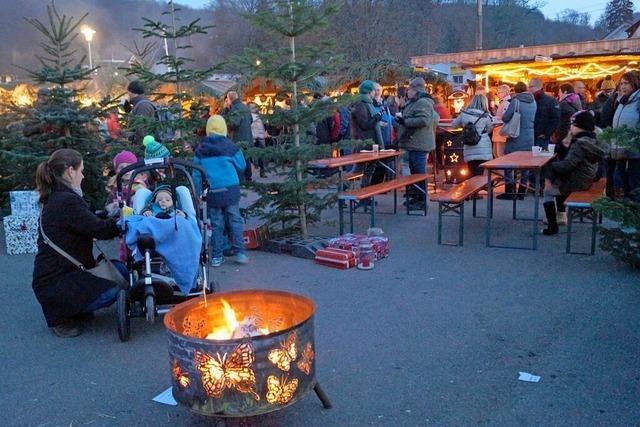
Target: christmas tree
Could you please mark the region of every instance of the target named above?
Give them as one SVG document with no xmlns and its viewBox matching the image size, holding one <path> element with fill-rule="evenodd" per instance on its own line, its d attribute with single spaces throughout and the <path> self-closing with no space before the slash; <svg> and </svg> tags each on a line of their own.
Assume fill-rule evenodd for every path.
<svg viewBox="0 0 640 427">
<path fill-rule="evenodd" d="M 330 116 L 341 103 L 329 98 L 307 102 L 309 93 L 318 90 L 318 81 L 328 79 L 338 59 L 332 52 L 333 43 L 329 40 L 313 40 L 313 31 L 328 24 L 330 17 L 337 12 L 337 7 L 329 2 L 320 3 L 312 0 L 273 0 L 262 2 L 259 12 L 245 17 L 256 27 L 276 37 L 282 47 L 270 50 L 247 49 L 241 58 L 236 58 L 234 63 L 245 78 L 250 81 L 259 78 L 272 82 L 279 90 L 279 98 L 289 100 L 287 108 L 276 106 L 272 114 L 268 114 L 265 118 L 268 123 L 284 129 L 277 146 L 264 149 L 248 149 L 249 155 L 274 164 L 280 179 L 273 183 L 252 183 L 251 187 L 259 194 L 259 198 L 250 208 L 250 212 L 257 214 L 269 224 L 282 224 L 283 234 L 298 233 L 305 239 L 309 237 L 309 225 L 320 220 L 321 212 L 335 201 L 335 196 L 330 193 L 307 190 L 324 186 L 324 178 L 309 174 L 307 165 L 310 160 L 330 155 L 331 147 L 314 145 L 315 137 L 306 131 L 311 124 Z M 313 41 L 301 46 L 300 39 Z"/>
<path fill-rule="evenodd" d="M 84 66 L 85 56 L 76 61 L 77 53 L 73 44 L 78 35 L 78 29 L 88 14 L 83 15 L 80 19 L 59 14 L 53 2 L 47 6 L 48 21 L 44 22 L 37 19 L 25 19 L 44 37 L 40 45 L 45 53 L 37 56 L 42 68 L 35 70 L 24 69 L 35 83 L 43 86 L 38 92 L 38 98 L 33 106 L 10 102 L 6 107 L 10 116 L 22 126 L 10 126 L 0 138 L 0 194 L 17 189 L 35 189 L 35 171 L 39 162 L 46 160 L 53 151 L 62 148 L 71 148 L 80 152 L 85 160 L 83 188 L 89 203 L 95 208 L 103 205 L 105 196 L 103 168 L 107 159 L 94 121 L 103 114 L 103 109 L 108 101 L 100 105 L 83 105 L 80 101 L 84 95 L 82 82 L 89 80 L 95 70 Z"/>
<path fill-rule="evenodd" d="M 600 246 L 604 250 L 610 252 L 616 258 L 630 265 L 635 268 L 640 269 L 640 189 L 635 189 L 630 200 L 612 200 L 608 198 L 603 198 L 595 202 L 594 209 L 606 218 L 613 220 L 617 224 L 613 226 L 600 228 L 601 240 Z M 599 137 L 609 143 L 614 142 L 621 146 L 636 152 L 640 151 L 640 128 L 633 128 L 624 127 L 620 128 L 606 128 Z"/>
<path fill-rule="evenodd" d="M 190 43 L 195 36 L 207 34 L 208 25 L 202 25 L 198 19 L 182 25 L 179 17 L 181 9 L 170 0 L 167 9 L 163 14 L 167 22 L 151 20 L 143 17 L 143 28 L 133 28 L 145 39 L 156 39 L 163 42 L 164 50 L 159 60 L 154 58 L 157 43 L 149 42 L 140 45 L 136 44 L 131 50 L 137 59 L 126 70 L 127 75 L 135 77 L 151 90 L 151 98 L 159 107 L 154 118 L 132 117 L 129 122 L 129 131 L 142 127 L 145 134 L 153 135 L 170 149 L 174 156 L 192 156 L 191 151 L 201 139 L 196 130 L 204 128 L 206 122 L 203 117 L 209 110 L 209 106 L 203 104 L 202 99 L 197 94 L 202 88 L 201 83 L 220 67 L 212 66 L 206 69 L 200 70 L 189 66 L 195 61 L 186 55 L 192 47 Z M 158 114 L 165 114 L 166 119 L 161 119 Z"/>
</svg>

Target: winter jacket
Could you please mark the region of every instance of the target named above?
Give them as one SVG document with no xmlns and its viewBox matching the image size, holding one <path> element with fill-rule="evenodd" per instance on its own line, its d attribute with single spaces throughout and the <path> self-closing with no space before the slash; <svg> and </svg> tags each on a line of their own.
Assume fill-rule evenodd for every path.
<svg viewBox="0 0 640 427">
<path fill-rule="evenodd" d="M 477 131 L 481 138 L 477 145 L 471 146 L 465 144 L 463 153 L 465 162 L 477 160 L 490 160 L 493 158 L 492 151 L 492 145 L 490 137 L 491 131 L 493 126 L 490 114 L 477 109 L 462 110 L 458 117 L 453 120 L 452 125 L 453 128 L 465 126 L 468 123 L 474 123 Z"/>
<path fill-rule="evenodd" d="M 553 133 L 557 128 L 560 120 L 560 110 L 557 100 L 553 97 L 545 93 L 544 90 L 538 90 L 534 95 L 537 107 L 534 120 L 534 138 L 538 138 L 540 135 L 544 139 L 550 138 Z"/>
<path fill-rule="evenodd" d="M 439 118 L 433 107 L 434 103 L 430 96 L 424 92 L 420 92 L 405 105 L 402 115 L 402 122 L 398 127 L 398 142 L 400 147 L 410 151 L 432 152 L 435 148 L 435 130 L 437 126 Z"/>
<path fill-rule="evenodd" d="M 253 120 L 249 108 L 239 99 L 235 99 L 232 103 L 230 108 L 224 115 L 225 120 L 229 131 L 229 137 L 235 142 L 245 142 L 251 144 L 253 140 L 252 130 L 251 125 Z"/>
<path fill-rule="evenodd" d="M 568 134 L 571 126 L 570 122 L 571 116 L 582 109 L 580 98 L 577 94 L 574 93 L 564 94 L 559 104 L 560 108 L 560 120 L 554 135 L 554 140 L 558 145 Z"/>
<path fill-rule="evenodd" d="M 385 102 L 377 102 L 374 98 L 373 102 L 374 106 L 378 112 L 380 112 L 382 115 L 381 121 L 388 125 L 381 127 L 381 131 L 384 143 L 383 144 L 383 148 L 391 145 L 392 143 L 393 117 L 390 112 Z"/>
<path fill-rule="evenodd" d="M 507 137 L 507 142 L 505 148 L 505 155 L 517 151 L 530 151 L 534 143 L 534 120 L 537 107 L 532 94 L 526 92 L 515 94 L 512 99 L 508 108 L 503 117 L 503 122 L 507 123 L 512 119 L 516 104 L 515 99 L 519 100 L 520 121 L 520 135 L 516 138 Z"/>
<path fill-rule="evenodd" d="M 130 117 L 139 116 L 145 117 L 151 119 L 155 118 L 156 106 L 148 98 L 143 95 L 139 95 L 129 100 L 132 106 L 132 110 L 130 112 Z M 134 132 L 132 143 L 141 143 L 145 135 L 146 131 L 144 126 L 139 126 Z"/>
<path fill-rule="evenodd" d="M 376 127 L 380 119 L 381 114 L 377 117 L 372 113 L 364 100 L 360 100 L 353 104 L 351 114 L 351 131 L 353 139 L 362 140 L 371 139 L 376 144 L 383 145 L 385 142 L 377 137 Z"/>
<path fill-rule="evenodd" d="M 319 121 L 316 124 L 316 143 L 320 145 L 321 144 L 331 144 L 332 140 L 331 134 L 333 122 L 333 116 L 329 116 Z"/>
<path fill-rule="evenodd" d="M 545 176 L 549 178 L 553 183 L 558 185 L 561 194 L 568 194 L 574 191 L 580 191 L 588 189 L 594 181 L 596 177 L 598 166 L 598 162 L 603 159 L 606 152 L 604 146 L 597 141 L 595 133 L 589 132 L 582 132 L 573 136 L 568 152 L 563 160 L 553 161 L 545 167 Z"/>
<path fill-rule="evenodd" d="M 626 103 L 619 102 L 614 115 L 612 126 L 614 128 L 619 128 L 624 126 L 631 127 L 640 127 L 640 89 L 632 93 L 629 97 Z M 640 158 L 640 152 L 628 150 L 627 148 L 628 158 L 632 159 L 636 159 Z"/>
<path fill-rule="evenodd" d="M 509 105 L 511 98 L 510 94 L 501 99 L 499 104 L 496 110 L 495 119 L 502 121 L 505 113 Z M 492 136 L 492 141 L 495 143 L 499 143 L 503 144 L 506 143 L 507 138 L 499 133 L 502 128 L 502 123 L 494 128 Z"/>
<path fill-rule="evenodd" d="M 613 119 L 614 115 L 619 103 L 619 97 L 617 92 L 613 92 L 613 93 L 609 95 L 602 108 L 599 119 L 598 126 L 601 128 L 611 127 L 613 123 Z"/>
<path fill-rule="evenodd" d="M 49 327 L 54 327 L 82 312 L 103 293 L 118 284 L 108 280 L 97 277 L 81 270 L 45 243 L 39 231 L 37 255 L 34 264 L 32 287 L 40 304 Z M 93 256 L 93 239 L 112 239 L 118 235 L 119 230 L 114 220 L 102 220 L 92 213 L 83 198 L 64 185 L 59 184 L 43 206 L 41 221 L 45 233 L 50 240 L 82 264 L 87 268 L 95 268 L 95 260 Z"/>
<path fill-rule="evenodd" d="M 206 173 L 210 188 L 207 198 L 207 205 L 211 208 L 218 208 L 227 207 L 238 203 L 240 199 L 239 175 L 243 173 L 246 165 L 242 150 L 232 141 L 225 136 L 213 134 L 204 138 L 196 148 L 193 163 L 202 166 Z M 201 187 L 202 178 L 199 171 L 195 170 L 193 176 L 196 189 Z"/>
<path fill-rule="evenodd" d="M 266 136 L 266 131 L 262 120 L 259 114 L 255 113 L 251 113 L 252 117 L 251 130 L 253 139 L 265 140 Z"/>
</svg>

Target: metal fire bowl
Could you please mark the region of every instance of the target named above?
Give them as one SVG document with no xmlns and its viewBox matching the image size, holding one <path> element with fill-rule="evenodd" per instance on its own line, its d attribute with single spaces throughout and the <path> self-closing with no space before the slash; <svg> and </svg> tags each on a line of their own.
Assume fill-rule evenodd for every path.
<svg viewBox="0 0 640 427">
<path fill-rule="evenodd" d="M 199 414 L 224 417 L 244 417 L 262 414 L 278 410 L 299 400 L 316 385 L 315 370 L 314 314 L 316 306 L 310 298 L 286 292 L 267 290 L 244 290 L 207 295 L 207 304 L 202 298 L 192 299 L 176 306 L 167 313 L 164 320 L 168 335 L 173 394 L 177 401 Z M 258 327 L 268 329 L 271 333 L 248 338 L 221 340 L 208 340 L 204 338 L 214 329 L 224 324 L 221 299 L 226 300 L 234 310 L 238 321 L 252 315 Z"/>
</svg>

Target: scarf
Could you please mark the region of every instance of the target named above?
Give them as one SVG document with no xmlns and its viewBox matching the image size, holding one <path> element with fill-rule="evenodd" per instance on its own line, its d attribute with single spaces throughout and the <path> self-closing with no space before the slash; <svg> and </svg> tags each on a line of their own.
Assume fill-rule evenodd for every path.
<svg viewBox="0 0 640 427">
<path fill-rule="evenodd" d="M 373 100 L 366 95 L 362 94 L 359 97 L 359 101 L 363 102 L 366 105 L 369 112 L 372 117 L 378 113 L 375 108 L 373 104 Z M 382 134 L 381 127 L 378 121 L 375 125 L 376 139 L 375 143 L 384 146 L 384 140 Z"/>
</svg>

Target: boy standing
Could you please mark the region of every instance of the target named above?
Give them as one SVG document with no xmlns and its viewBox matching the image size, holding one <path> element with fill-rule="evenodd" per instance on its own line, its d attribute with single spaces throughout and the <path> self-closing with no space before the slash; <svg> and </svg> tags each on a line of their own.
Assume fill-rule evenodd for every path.
<svg viewBox="0 0 640 427">
<path fill-rule="evenodd" d="M 224 118 L 219 115 L 214 115 L 208 119 L 206 127 L 206 136 L 196 148 L 193 163 L 202 166 L 206 172 L 210 187 L 207 197 L 207 205 L 212 227 L 212 246 L 213 250 L 212 267 L 219 267 L 225 260 L 223 256 L 223 235 L 225 228 L 225 223 L 230 232 L 232 240 L 232 247 L 235 253 L 235 261 L 240 264 L 246 264 L 249 260 L 245 252 L 243 236 L 243 221 L 240 214 L 239 203 L 240 198 L 239 175 L 243 173 L 246 165 L 242 151 L 227 136 L 227 128 Z M 201 176 L 196 170 L 194 176 L 196 188 L 200 188 Z"/>
</svg>

